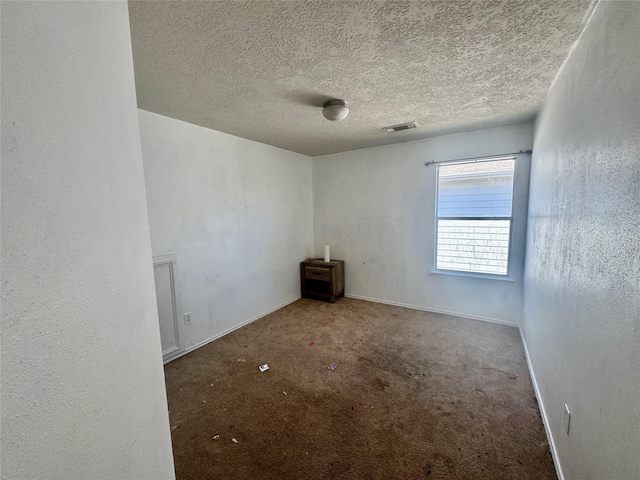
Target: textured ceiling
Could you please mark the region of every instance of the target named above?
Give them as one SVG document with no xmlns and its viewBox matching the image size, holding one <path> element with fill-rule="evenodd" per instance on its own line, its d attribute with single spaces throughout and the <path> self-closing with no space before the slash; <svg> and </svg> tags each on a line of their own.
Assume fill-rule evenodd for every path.
<svg viewBox="0 0 640 480">
<path fill-rule="evenodd" d="M 308 155 L 318 155 L 423 138 L 433 135 L 506 124 L 531 119 L 540 107 L 556 72 L 580 31 L 582 19 L 589 6 L 589 0 L 514 0 L 492 1 L 465 0 L 397 1 L 234 1 L 129 1 L 138 105 L 142 109 Z M 328 122 L 320 112 L 325 99 L 344 98 L 352 111 L 344 122 Z M 415 120 L 420 128 L 389 134 L 382 127 Z"/>
</svg>

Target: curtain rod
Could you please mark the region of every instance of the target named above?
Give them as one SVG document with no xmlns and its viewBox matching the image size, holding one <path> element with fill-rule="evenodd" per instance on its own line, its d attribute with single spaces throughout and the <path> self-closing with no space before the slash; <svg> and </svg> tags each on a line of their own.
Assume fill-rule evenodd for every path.
<svg viewBox="0 0 640 480">
<path fill-rule="evenodd" d="M 532 150 L 521 150 L 518 152 L 508 153 L 488 156 L 478 157 L 473 157 L 453 160 L 449 160 L 431 161 L 425 163 L 425 167 L 433 164 L 444 163 L 450 163 L 470 161 L 478 161 L 480 160 L 498 158 L 508 156 L 513 156 L 523 154 L 531 155 Z"/>
</svg>

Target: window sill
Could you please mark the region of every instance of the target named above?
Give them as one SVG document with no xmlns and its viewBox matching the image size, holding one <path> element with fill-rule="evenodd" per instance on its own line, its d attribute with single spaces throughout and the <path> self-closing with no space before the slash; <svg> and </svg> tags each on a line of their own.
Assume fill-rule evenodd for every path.
<svg viewBox="0 0 640 480">
<path fill-rule="evenodd" d="M 431 270 L 430 274 L 434 275 L 451 276 L 456 277 L 475 278 L 489 280 L 505 282 L 514 282 L 515 280 L 511 277 L 507 276 L 503 276 L 483 274 L 477 274 L 465 272 L 452 271 L 440 270 Z"/>
</svg>

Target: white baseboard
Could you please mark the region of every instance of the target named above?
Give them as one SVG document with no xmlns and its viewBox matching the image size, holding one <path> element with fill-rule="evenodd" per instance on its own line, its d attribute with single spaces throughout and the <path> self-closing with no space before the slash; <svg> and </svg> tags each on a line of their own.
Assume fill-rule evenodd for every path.
<svg viewBox="0 0 640 480">
<path fill-rule="evenodd" d="M 378 303 L 399 306 L 412 309 L 455 316 L 465 318 L 500 324 L 518 327 L 518 323 L 497 319 L 473 315 L 470 315 L 458 312 L 436 309 L 393 301 L 381 300 L 363 296 L 350 294 L 345 294 L 346 297 Z"/>
<path fill-rule="evenodd" d="M 188 348 L 166 361 L 165 364 L 191 352 L 207 344 L 232 332 L 257 320 L 298 300 L 302 297 L 298 296 L 279 305 L 269 310 L 259 314 L 228 329 L 202 341 Z"/>
<path fill-rule="evenodd" d="M 535 375 L 530 358 L 527 344 L 521 328 L 520 329 L 520 333 L 525 352 L 528 368 L 536 397 L 541 414 L 542 420 L 552 456 L 558 479 L 559 480 L 563 480 L 565 479 L 553 436 L 550 428 L 548 419 L 545 408 Z"/>
</svg>

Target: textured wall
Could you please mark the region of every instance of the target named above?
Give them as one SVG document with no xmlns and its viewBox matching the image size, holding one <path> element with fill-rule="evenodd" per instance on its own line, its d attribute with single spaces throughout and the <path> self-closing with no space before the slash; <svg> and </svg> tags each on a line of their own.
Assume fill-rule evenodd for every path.
<svg viewBox="0 0 640 480">
<path fill-rule="evenodd" d="M 506 153 L 532 148 L 533 125 L 526 123 L 512 126 L 437 137 L 430 139 L 390 146 L 378 147 L 313 158 L 315 255 L 321 256 L 323 244 L 330 244 L 332 257 L 345 260 L 347 294 L 513 323 L 519 322 L 521 301 L 529 163 L 529 155 L 519 155 L 517 176 L 512 259 L 512 276 L 515 281 L 511 282 L 430 273 L 434 266 L 435 189 L 436 167 L 423 165 L 428 160 L 444 160 Z"/>
<path fill-rule="evenodd" d="M 532 169 L 525 283 L 524 335 L 562 468 L 566 479 L 640 479 L 640 88 L 640 65 L 638 58 L 640 39 L 640 2 L 602 1 L 552 88 L 537 125 Z M 568 402 L 572 409 L 570 436 L 566 435 L 562 425 L 563 402 Z"/>
<path fill-rule="evenodd" d="M 301 155 L 140 110 L 139 114 L 153 255 L 176 253 L 179 266 L 179 280 L 183 310 L 192 312 L 192 323 L 186 327 L 183 347 L 188 348 L 238 326 L 300 296 L 299 263 L 311 254 L 313 246 L 311 159 Z"/>
<path fill-rule="evenodd" d="M 154 288 L 135 96 L 127 7 L 125 2 L 2 2 L 2 331 L 1 458 L 3 479 L 168 479 L 174 476 Z"/>
</svg>

